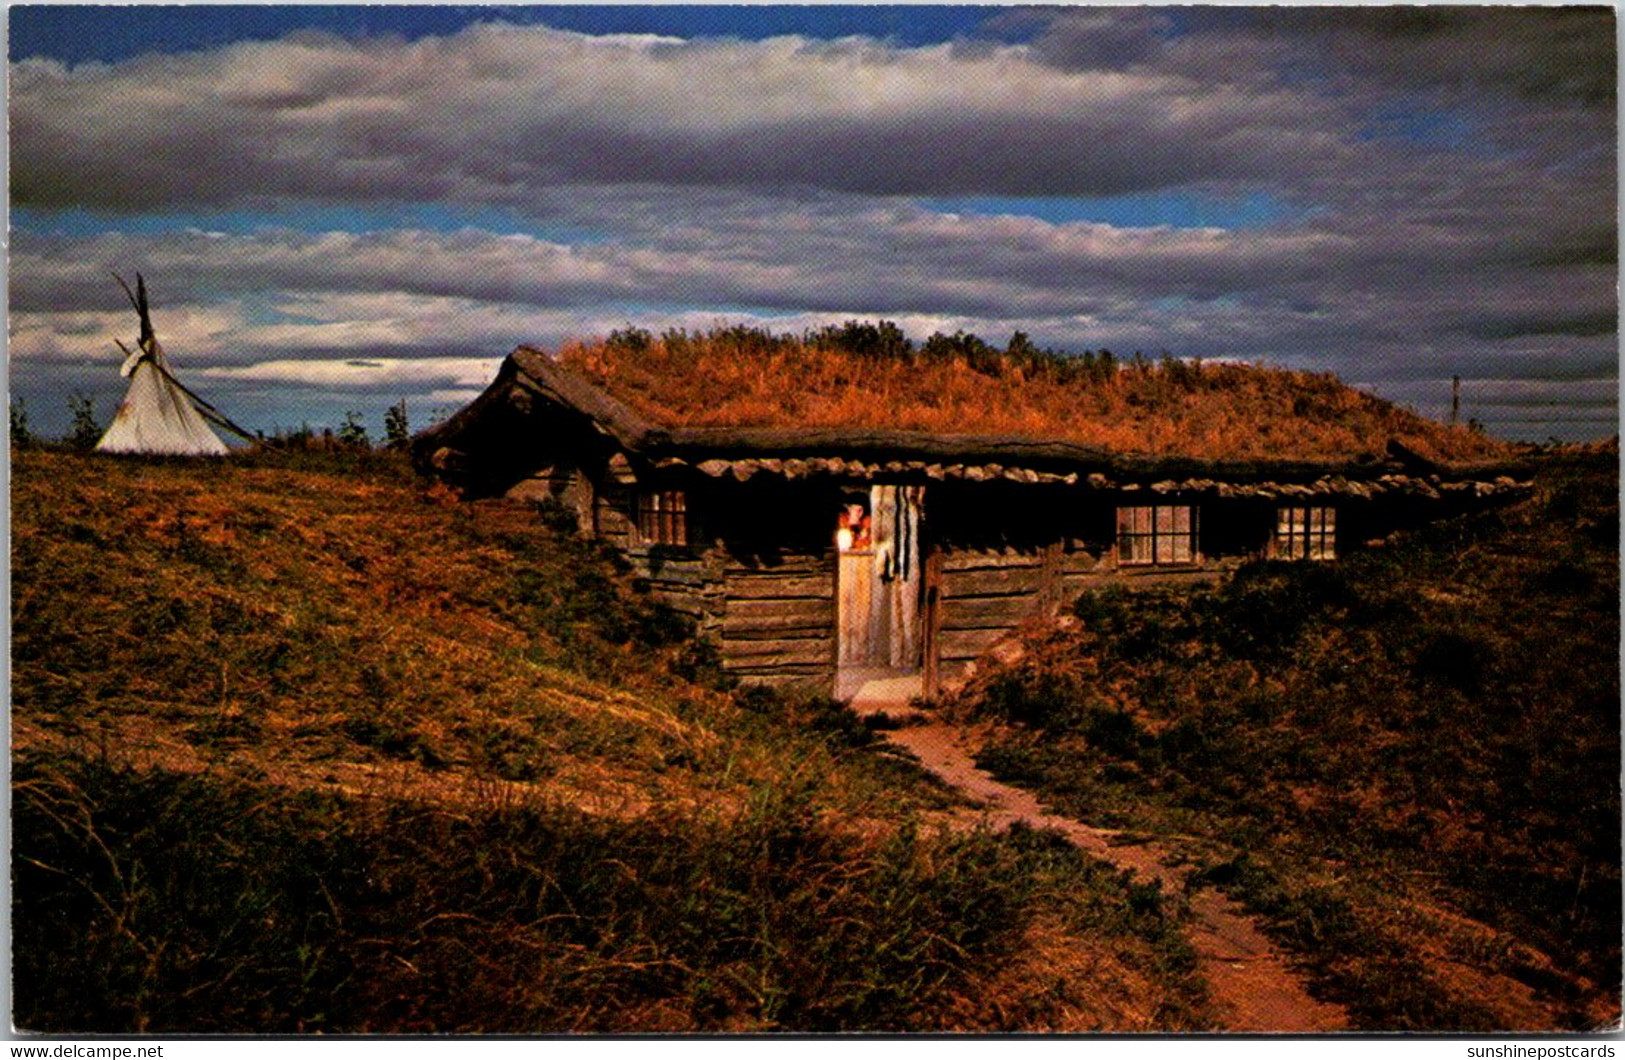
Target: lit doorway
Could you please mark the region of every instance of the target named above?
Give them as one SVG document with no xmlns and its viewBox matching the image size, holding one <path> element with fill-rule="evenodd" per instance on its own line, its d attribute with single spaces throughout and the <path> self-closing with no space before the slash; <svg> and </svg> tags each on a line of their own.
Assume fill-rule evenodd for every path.
<svg viewBox="0 0 1625 1060">
<path fill-rule="evenodd" d="M 846 496 L 837 517 L 837 698 L 847 699 L 867 682 L 919 676 L 922 665 L 920 607 L 923 579 L 919 541 L 923 486 L 878 485 Z"/>
</svg>

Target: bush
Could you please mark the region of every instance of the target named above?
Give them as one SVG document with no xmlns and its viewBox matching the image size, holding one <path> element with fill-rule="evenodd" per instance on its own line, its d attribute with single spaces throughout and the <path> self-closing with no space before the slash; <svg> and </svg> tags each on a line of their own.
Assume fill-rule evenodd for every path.
<svg viewBox="0 0 1625 1060">
<path fill-rule="evenodd" d="M 97 420 L 93 398 L 76 390 L 68 399 L 71 422 L 70 429 L 64 440 L 72 448 L 84 451 L 94 449 L 103 432 Z"/>
</svg>

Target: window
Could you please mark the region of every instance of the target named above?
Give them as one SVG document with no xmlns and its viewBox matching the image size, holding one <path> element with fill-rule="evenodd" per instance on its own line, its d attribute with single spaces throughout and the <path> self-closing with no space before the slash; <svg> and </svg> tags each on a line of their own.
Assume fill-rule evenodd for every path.
<svg viewBox="0 0 1625 1060">
<path fill-rule="evenodd" d="M 1335 558 L 1336 511 L 1333 507 L 1284 506 L 1279 508 L 1275 536 L 1275 554 L 1278 558 L 1296 559 L 1329 560 Z"/>
<path fill-rule="evenodd" d="M 1158 505 L 1118 507 L 1118 563 L 1124 566 L 1184 564 L 1194 563 L 1196 559 L 1195 538 L 1196 521 L 1195 510 L 1192 506 Z"/>
<path fill-rule="evenodd" d="M 657 545 L 684 546 L 688 545 L 688 532 L 685 494 L 680 490 L 639 493 L 637 512 L 637 528 L 640 538 L 644 543 Z"/>
</svg>

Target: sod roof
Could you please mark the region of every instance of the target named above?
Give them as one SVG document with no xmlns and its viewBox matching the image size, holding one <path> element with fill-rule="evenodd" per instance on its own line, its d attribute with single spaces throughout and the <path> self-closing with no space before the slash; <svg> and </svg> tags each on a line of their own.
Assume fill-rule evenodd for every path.
<svg viewBox="0 0 1625 1060">
<path fill-rule="evenodd" d="M 1045 442 L 1123 456 L 1239 462 L 1339 462 L 1386 458 L 1399 446 L 1430 461 L 1456 463 L 1506 459 L 1511 447 L 1466 427 L 1440 424 L 1322 374 L 1246 364 L 1132 360 L 981 349 L 854 351 L 815 336 L 783 337 L 752 329 L 729 328 L 698 334 L 619 333 L 606 340 L 568 344 L 547 359 L 607 395 L 637 419 L 696 443 L 709 436 L 771 444 L 775 437 L 905 436 Z M 527 363 L 540 366 L 540 352 L 526 350 Z"/>
</svg>

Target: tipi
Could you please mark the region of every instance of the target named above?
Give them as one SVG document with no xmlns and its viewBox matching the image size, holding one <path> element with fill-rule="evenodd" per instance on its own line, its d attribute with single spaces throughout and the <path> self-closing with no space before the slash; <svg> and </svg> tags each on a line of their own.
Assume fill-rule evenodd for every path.
<svg viewBox="0 0 1625 1060">
<path fill-rule="evenodd" d="M 97 452 L 224 456 L 230 451 L 209 426 L 208 414 L 232 431 L 238 428 L 177 382 L 166 366 L 163 350 L 156 339 L 150 320 L 144 281 L 138 273 L 137 293 L 131 295 L 127 284 L 118 279 L 139 314 L 141 329 L 136 351 L 132 352 L 119 343 L 127 356 L 120 373 L 131 382 L 110 426 L 96 446 Z"/>
</svg>

